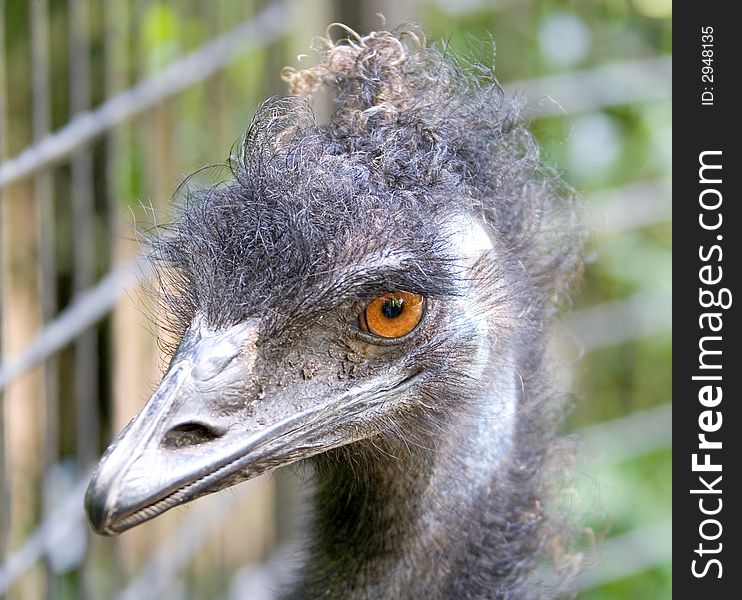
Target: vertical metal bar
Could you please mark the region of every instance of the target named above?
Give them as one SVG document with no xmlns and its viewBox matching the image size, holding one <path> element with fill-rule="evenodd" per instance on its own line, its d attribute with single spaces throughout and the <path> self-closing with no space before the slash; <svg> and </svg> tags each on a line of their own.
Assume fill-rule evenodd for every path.
<svg viewBox="0 0 742 600">
<path fill-rule="evenodd" d="M 414 22 L 418 14 L 417 7 L 419 0 L 408 0 L 404 1 L 394 0 L 371 0 L 363 3 L 347 2 L 340 0 L 335 0 L 337 13 L 339 20 L 354 29 L 363 36 L 371 31 L 386 28 L 392 29 L 405 23 Z"/>
<path fill-rule="evenodd" d="M 93 201 L 93 170 L 92 153 L 90 147 L 83 147 L 74 154 L 71 163 L 72 208 L 74 233 L 73 238 L 73 261 L 74 265 L 73 286 L 76 295 L 94 284 L 96 268 L 95 260 L 96 250 L 94 235 L 95 211 Z M 97 328 L 82 334 L 75 343 L 75 354 L 76 438 L 78 463 L 82 471 L 93 463 L 97 452 L 99 433 Z M 88 8 L 86 0 L 69 0 L 69 40 L 70 108 L 71 118 L 90 107 L 90 72 Z"/>
<path fill-rule="evenodd" d="M 10 500 L 6 474 L 5 438 L 4 431 L 4 408 L 3 391 L 0 389 L 0 560 L 3 560 L 6 554 L 9 520 L 9 512 Z M 5 0 L 0 0 L 0 164 L 7 157 L 7 112 L 6 89 L 5 23 Z M 4 282 L 3 275 L 4 271 L 3 224 L 3 192 L 0 188 L 0 357 L 3 357 L 4 335 L 3 331 L 4 309 Z"/>
<path fill-rule="evenodd" d="M 348 2 L 341 0 L 335 0 L 335 12 L 338 16 L 338 21 L 357 31 L 363 35 L 365 33 L 362 29 L 363 21 L 363 15 L 364 9 L 360 2 Z"/>
<path fill-rule="evenodd" d="M 398 0 L 375 0 L 372 2 L 363 3 L 364 11 L 362 18 L 362 25 L 365 33 L 381 28 L 384 20 L 386 23 L 385 27 L 392 29 L 406 23 L 414 22 L 419 15 L 418 6 L 419 0 L 406 0 L 402 2 Z M 383 15 L 383 20 L 378 16 Z"/>
<path fill-rule="evenodd" d="M 129 82 L 128 74 L 129 64 L 128 58 L 129 36 L 129 17 L 127 0 L 109 0 L 103 4 L 104 18 L 104 69 L 106 98 L 110 98 L 126 88 Z M 130 188 L 130 182 L 121 180 L 122 176 L 130 177 L 129 171 L 121 172 L 129 166 L 121 162 L 125 159 L 123 150 L 129 145 L 129 125 L 124 125 L 110 131 L 106 139 L 106 163 L 105 170 L 107 207 L 107 222 L 110 244 L 110 267 L 116 266 L 115 247 L 120 230 L 120 214 L 123 207 L 121 195 Z"/>
<path fill-rule="evenodd" d="M 221 153 L 226 146 L 225 139 L 226 124 L 228 115 L 225 106 L 224 91 L 225 73 L 220 70 L 202 84 L 206 111 L 206 120 L 210 132 L 214 132 L 210 137 L 210 141 L 207 150 L 210 154 L 216 149 Z M 223 3 L 212 4 L 198 3 L 196 8 L 200 21 L 209 25 L 208 37 L 216 37 L 220 32 L 224 10 Z"/>
<path fill-rule="evenodd" d="M 34 201 L 35 205 L 38 249 L 37 276 L 40 300 L 42 326 L 54 317 L 57 311 L 56 263 L 54 248 L 55 244 L 54 194 L 52 172 L 47 169 L 38 174 L 34 179 Z M 39 141 L 49 133 L 51 126 L 51 98 L 49 64 L 49 35 L 48 8 L 46 0 L 32 0 L 30 7 L 31 32 L 32 134 L 34 142 Z M 58 366 L 55 358 L 49 358 L 43 365 L 45 420 L 42 447 L 42 479 L 58 460 L 59 444 L 59 407 Z M 56 597 L 56 582 L 50 565 L 46 560 L 45 567 L 47 597 Z M 45 513 L 50 507 L 42 492 L 42 509 Z"/>
<path fill-rule="evenodd" d="M 264 89 L 261 90 L 261 97 L 285 94 L 285 85 L 276 74 L 280 73 L 285 64 L 283 48 L 284 44 L 284 39 L 278 39 L 264 46 L 263 51 L 266 51 L 266 60 L 264 69 L 267 74 L 263 83 Z M 261 11 L 266 9 L 272 2 L 272 0 L 256 0 L 255 5 L 256 11 Z"/>
<path fill-rule="evenodd" d="M 98 328 L 94 327 L 81 334 L 74 344 L 74 382 L 76 417 L 75 425 L 77 462 L 80 472 L 84 473 L 93 462 L 98 452 L 100 426 L 99 421 L 98 391 L 99 383 Z M 83 146 L 71 156 L 71 191 L 74 234 L 73 239 L 73 290 L 76 295 L 93 286 L 96 276 L 95 210 L 93 197 L 94 191 L 93 155 L 90 146 Z M 88 109 L 90 105 L 89 0 L 70 0 L 68 18 L 70 99 L 70 119 Z M 89 553 L 77 571 L 77 596 L 83 600 L 91 596 L 90 572 L 86 567 L 90 557 Z"/>
<path fill-rule="evenodd" d="M 53 318 L 57 311 L 56 265 L 54 246 L 56 236 L 54 226 L 54 199 L 52 173 L 47 170 L 36 176 L 34 181 L 38 242 L 39 288 L 41 299 L 42 324 Z M 32 103 L 32 128 L 34 141 L 40 140 L 50 131 L 51 113 L 49 75 L 48 15 L 46 0 L 33 0 L 31 4 Z M 44 471 L 56 462 L 58 457 L 59 436 L 58 427 L 59 420 L 57 366 L 55 359 L 48 359 L 44 366 L 44 377 L 46 424 L 44 450 Z"/>
<path fill-rule="evenodd" d="M 129 236 L 124 230 L 123 207 L 131 186 L 131 170 L 129 154 L 131 145 L 130 125 L 124 124 L 109 131 L 105 141 L 106 147 L 106 159 L 105 170 L 107 226 L 109 245 L 109 268 L 113 268 L 127 256 L 122 248 Z M 108 0 L 102 5 L 104 24 L 104 82 L 106 98 L 111 98 L 129 85 L 129 27 L 130 21 L 128 0 Z M 115 432 L 115 395 L 117 366 L 121 359 L 120 341 L 116 335 L 116 307 L 111 312 L 107 352 L 109 363 L 108 419 L 106 425 Z M 115 553 L 110 558 L 116 564 L 120 564 L 120 544 L 107 546 Z M 94 546 L 98 540 L 91 540 Z M 94 561 L 97 555 L 91 557 Z"/>
</svg>

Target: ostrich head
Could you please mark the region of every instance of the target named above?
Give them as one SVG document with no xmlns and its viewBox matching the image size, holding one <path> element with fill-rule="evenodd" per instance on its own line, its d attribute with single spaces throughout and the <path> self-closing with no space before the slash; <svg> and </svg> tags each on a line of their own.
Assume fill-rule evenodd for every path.
<svg viewBox="0 0 742 600">
<path fill-rule="evenodd" d="M 395 451 L 419 459 L 412 468 L 427 472 L 448 449 L 464 456 L 460 472 L 468 477 L 486 462 L 486 471 L 537 471 L 553 426 L 543 378 L 544 333 L 578 261 L 579 247 L 572 191 L 540 161 L 537 145 L 519 120 L 518 103 L 507 100 L 491 72 L 481 67 L 459 67 L 423 42 L 421 35 L 408 29 L 319 44 L 320 65 L 284 74 L 294 96 L 267 101 L 252 122 L 239 155 L 231 160 L 233 179 L 220 185 L 190 191 L 169 225 L 153 241 L 171 327 L 179 341 L 162 381 L 139 415 L 118 435 L 99 464 L 86 496 L 87 511 L 97 532 L 116 535 L 175 506 L 296 461 L 312 458 L 319 470 L 331 468 L 327 456 L 353 463 L 351 471 Z M 307 100 L 321 87 L 329 88 L 335 107 L 328 123 L 318 124 Z"/>
</svg>

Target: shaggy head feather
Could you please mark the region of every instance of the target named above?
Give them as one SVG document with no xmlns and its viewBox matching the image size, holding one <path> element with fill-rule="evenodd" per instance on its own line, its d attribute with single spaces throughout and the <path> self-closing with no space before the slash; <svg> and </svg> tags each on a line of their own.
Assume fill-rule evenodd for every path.
<svg viewBox="0 0 742 600">
<path fill-rule="evenodd" d="M 334 44 L 326 38 L 317 43 L 322 61 L 317 67 L 284 73 L 295 96 L 268 100 L 258 111 L 244 139 L 240 155 L 230 161 L 235 180 L 216 187 L 189 192 L 172 225 L 153 242 L 154 252 L 171 279 L 166 287 L 176 333 L 184 331 L 198 310 L 205 313 L 212 324 L 225 327 L 249 316 L 271 317 L 270 326 L 280 328 L 303 314 L 308 319 L 382 284 L 367 270 L 349 278 L 346 269 L 363 263 L 361 258 L 375 252 L 399 253 L 402 266 L 411 254 L 404 281 L 387 281 L 388 289 L 408 289 L 433 296 L 448 292 L 445 277 L 436 276 L 453 257 L 441 224 L 456 214 L 468 214 L 489 226 L 498 242 L 498 259 L 518 262 L 537 296 L 528 301 L 544 308 L 547 317 L 577 270 L 581 245 L 573 191 L 540 159 L 538 146 L 519 119 L 520 102 L 506 99 L 492 72 L 480 66 L 463 68 L 450 61 L 437 49 L 426 47 L 420 34 L 408 29 L 375 33 Z M 336 109 L 328 124 L 317 124 L 309 101 L 322 85 L 329 88 Z"/>
</svg>

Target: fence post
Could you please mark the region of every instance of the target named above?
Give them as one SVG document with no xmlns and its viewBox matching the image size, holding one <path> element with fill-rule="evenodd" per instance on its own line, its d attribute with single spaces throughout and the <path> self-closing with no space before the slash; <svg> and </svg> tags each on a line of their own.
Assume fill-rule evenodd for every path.
<svg viewBox="0 0 742 600">
<path fill-rule="evenodd" d="M 6 545 L 9 517 L 8 511 L 9 503 L 9 497 L 5 467 L 6 463 L 5 454 L 4 419 L 4 393 L 0 388 L 0 560 L 4 559 L 6 552 Z M 7 116 L 6 85 L 5 26 L 5 0 L 0 0 L 0 164 L 6 158 L 6 120 Z M 4 314 L 3 310 L 4 296 L 3 274 L 4 270 L 3 225 L 3 214 L 2 189 L 0 189 L 0 358 L 3 354 L 3 324 Z"/>
</svg>

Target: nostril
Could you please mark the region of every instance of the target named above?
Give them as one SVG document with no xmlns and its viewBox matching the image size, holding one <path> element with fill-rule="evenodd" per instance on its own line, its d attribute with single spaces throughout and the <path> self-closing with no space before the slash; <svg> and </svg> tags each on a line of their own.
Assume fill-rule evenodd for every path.
<svg viewBox="0 0 742 600">
<path fill-rule="evenodd" d="M 161 442 L 164 447 L 175 449 L 188 446 L 193 446 L 209 442 L 219 438 L 224 435 L 225 431 L 221 428 L 206 424 L 197 422 L 187 422 L 175 426 L 166 433 Z"/>
</svg>

